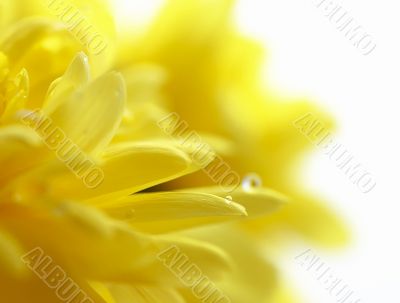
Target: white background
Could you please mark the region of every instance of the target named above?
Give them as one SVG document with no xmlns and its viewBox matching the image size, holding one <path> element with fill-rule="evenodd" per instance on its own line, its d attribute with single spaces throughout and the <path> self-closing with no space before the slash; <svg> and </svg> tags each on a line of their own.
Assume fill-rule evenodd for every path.
<svg viewBox="0 0 400 303">
<path fill-rule="evenodd" d="M 237 18 L 242 30 L 263 41 L 268 49 L 266 79 L 271 87 L 290 96 L 306 96 L 312 100 L 316 100 L 334 116 L 340 127 L 335 140 L 342 143 L 377 180 L 377 186 L 368 194 L 361 193 L 323 152 L 317 148 L 305 173 L 310 189 L 325 196 L 346 220 L 353 232 L 355 241 L 352 247 L 335 255 L 316 251 L 349 286 L 355 293 L 353 299 L 360 297 L 365 303 L 386 302 L 400 302 L 399 285 L 400 262 L 398 258 L 400 254 L 399 242 L 400 218 L 398 173 L 400 169 L 398 160 L 399 150 L 399 108 L 400 34 L 399 2 L 387 0 L 371 1 L 351 0 L 338 2 L 372 37 L 377 46 L 370 55 L 364 56 L 324 15 L 324 11 L 315 7 L 315 0 L 240 0 L 237 10 Z M 290 277 L 309 303 L 336 302 L 310 274 L 288 257 L 281 263 Z M 151 13 L 152 4 L 162 1 L 138 0 L 120 1 L 125 3 L 119 17 L 133 20 L 133 12 Z"/>
<path fill-rule="evenodd" d="M 305 173 L 309 180 L 310 187 L 325 195 L 347 220 L 354 234 L 355 243 L 350 249 L 336 256 L 320 254 L 324 261 L 329 264 L 338 276 L 348 283 L 362 302 L 400 302 L 399 285 L 400 261 L 399 234 L 400 229 L 399 182 L 399 128 L 400 113 L 399 108 L 400 34 L 399 2 L 386 0 L 365 1 L 357 0 L 337 2 L 372 36 L 377 47 L 370 55 L 364 56 L 324 15 L 323 6 L 317 8 L 312 0 L 278 0 L 270 1 L 242 0 L 237 10 L 239 20 L 243 28 L 265 42 L 269 51 L 267 78 L 270 85 L 279 91 L 288 92 L 295 96 L 304 95 L 316 100 L 333 114 L 339 125 L 336 141 L 344 144 L 377 180 L 376 188 L 367 194 L 361 193 L 322 151 L 316 151 L 310 166 L 310 170 Z M 291 266 L 288 259 L 285 267 L 301 287 L 309 302 L 337 302 L 323 288 L 320 282 L 296 264 Z"/>
</svg>

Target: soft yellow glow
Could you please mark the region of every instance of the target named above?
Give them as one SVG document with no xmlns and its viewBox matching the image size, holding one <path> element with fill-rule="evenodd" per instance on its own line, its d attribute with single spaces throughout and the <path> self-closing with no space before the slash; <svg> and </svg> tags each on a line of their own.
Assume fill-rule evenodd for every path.
<svg viewBox="0 0 400 303">
<path fill-rule="evenodd" d="M 145 24 L 154 17 L 158 9 L 164 1 L 162 0 L 114 0 L 115 5 L 116 21 L 118 25 L 131 25 Z"/>
</svg>

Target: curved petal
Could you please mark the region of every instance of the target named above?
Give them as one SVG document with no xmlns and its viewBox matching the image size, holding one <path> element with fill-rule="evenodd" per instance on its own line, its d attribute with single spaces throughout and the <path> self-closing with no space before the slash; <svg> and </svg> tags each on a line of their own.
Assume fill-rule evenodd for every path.
<svg viewBox="0 0 400 303">
<path fill-rule="evenodd" d="M 143 268 L 141 272 L 143 277 L 156 282 L 177 286 L 182 286 L 182 278 L 185 272 L 188 267 L 196 267 L 200 270 L 202 274 L 208 277 L 214 281 L 218 281 L 224 279 L 232 270 L 233 259 L 222 249 L 216 245 L 210 244 L 208 240 L 200 240 L 179 235 L 163 236 L 154 236 L 157 259 Z"/>
<path fill-rule="evenodd" d="M 200 303 L 217 289 L 219 290 L 220 294 L 228 298 L 227 302 L 237 303 L 248 302 L 270 302 L 275 290 L 278 281 L 276 270 L 261 253 L 260 249 L 255 242 L 249 239 L 243 231 L 238 228 L 232 226 L 218 226 L 202 229 L 190 231 L 184 234 L 201 240 L 205 240 L 223 249 L 230 257 L 232 261 L 232 271 L 220 281 L 210 280 L 216 284 L 208 289 L 203 296 L 204 298 L 195 297 L 191 291 L 186 289 L 182 291 L 184 292 L 186 301 L 192 303 Z M 221 302 L 226 302 L 222 299 Z"/>
<path fill-rule="evenodd" d="M 25 249 L 29 250 L 35 247 L 40 247 L 45 253 L 53 258 L 64 270 L 73 275 L 83 279 L 118 281 L 132 281 L 140 278 L 140 269 L 151 260 L 155 260 L 154 247 L 151 239 L 133 231 L 127 225 L 111 220 L 93 208 L 85 207 L 79 204 L 70 202 L 56 203 L 49 201 L 36 201 L 37 205 L 33 207 L 13 204 L 2 204 L 0 214 L 2 225 L 8 230 L 12 230 L 14 236 L 18 238 Z"/>
<path fill-rule="evenodd" d="M 171 180 L 199 169 L 193 162 L 185 152 L 167 143 L 152 141 L 127 144 L 121 144 L 112 146 L 104 152 L 98 164 L 98 168 L 103 172 L 104 178 L 102 182 L 95 188 L 87 188 L 84 183 L 73 174 L 69 172 L 58 175 L 54 175 L 47 181 L 55 195 L 62 197 L 79 198 L 92 200 L 87 202 L 95 205 L 107 201 L 119 198 Z"/>
<path fill-rule="evenodd" d="M 101 151 L 108 145 L 115 133 L 121 121 L 126 97 L 124 81 L 121 75 L 117 73 L 109 73 L 97 79 L 86 87 L 84 87 L 70 94 L 59 95 L 58 97 L 65 99 L 62 101 L 54 101 L 59 103 L 53 110 L 44 111 L 52 121 L 52 124 L 60 129 L 65 133 L 66 137 L 79 147 L 84 152 L 94 155 Z M 83 72 L 83 68 L 74 68 L 79 64 L 74 62 L 64 78 L 60 82 L 54 90 L 56 97 L 58 94 L 58 86 L 67 86 L 66 82 L 75 75 L 74 69 L 78 69 Z M 77 57 L 78 62 L 83 59 L 80 55 Z"/>
<path fill-rule="evenodd" d="M 66 1 L 60 0 L 50 0 L 46 1 L 40 0 L 19 0 L 18 5 L 14 5 L 13 13 L 11 20 L 15 22 L 26 19 L 32 19 L 32 17 L 40 18 L 54 24 L 58 27 L 62 27 L 69 30 L 70 35 L 78 44 L 79 49 L 87 52 L 91 54 L 90 59 L 97 76 L 107 70 L 112 63 L 115 50 L 116 29 L 115 28 L 113 12 L 111 4 L 112 0 L 70 0 Z M 102 46 L 98 51 L 93 50 L 99 42 Z M 89 43 L 93 38 L 93 44 Z M 101 38 L 102 42 L 97 38 Z M 59 56 L 63 54 L 56 54 Z"/>
<path fill-rule="evenodd" d="M 0 47 L 9 59 L 11 68 L 11 73 L 15 74 L 24 68 L 28 71 L 30 79 L 30 97 L 27 103 L 29 108 L 33 108 L 40 107 L 44 100 L 47 89 L 52 81 L 63 73 L 75 54 L 83 49 L 79 43 L 68 31 L 66 28 L 57 23 L 41 19 L 27 19 L 20 22 L 9 28 L 4 35 L 0 36 Z M 46 69 L 42 68 L 46 65 Z"/>
<path fill-rule="evenodd" d="M 330 208 L 314 197 L 308 194 L 298 193 L 292 196 L 292 202 L 280 211 L 273 214 L 266 218 L 257 218 L 252 221 L 246 222 L 247 227 L 256 233 L 273 233 L 285 231 L 302 236 L 306 240 L 323 247 L 340 247 L 350 241 L 350 236 L 345 224 Z"/>
<path fill-rule="evenodd" d="M 155 193 L 135 194 L 117 201 L 110 201 L 98 206 L 112 216 L 118 219 L 129 222 L 134 228 L 145 232 L 160 233 L 170 232 L 176 230 L 188 228 L 231 220 L 246 216 L 246 211 L 244 207 L 232 201 L 208 194 L 198 193 L 192 193 L 189 191 L 186 193 L 165 192 Z"/>
<path fill-rule="evenodd" d="M 250 219 L 255 217 L 260 216 L 273 212 L 277 210 L 282 206 L 286 204 L 288 199 L 281 194 L 270 189 L 260 188 L 246 189 L 242 187 L 236 189 L 227 196 L 227 193 L 219 187 L 215 186 L 213 187 L 202 187 L 185 189 L 184 191 L 193 192 L 198 192 L 207 193 L 223 198 L 227 199 L 227 197 L 232 200 L 235 201 L 244 207 Z M 183 190 L 178 190 L 179 192 Z"/>
<path fill-rule="evenodd" d="M 43 110 L 48 113 L 53 112 L 60 104 L 64 100 L 63 96 L 71 94 L 76 90 L 80 89 L 84 87 L 88 84 L 90 77 L 90 71 L 88 59 L 86 55 L 82 53 L 77 54 L 74 59 L 69 66 L 63 76 L 53 82 L 50 87 L 47 93 L 47 97 L 45 102 L 43 105 Z"/>
</svg>

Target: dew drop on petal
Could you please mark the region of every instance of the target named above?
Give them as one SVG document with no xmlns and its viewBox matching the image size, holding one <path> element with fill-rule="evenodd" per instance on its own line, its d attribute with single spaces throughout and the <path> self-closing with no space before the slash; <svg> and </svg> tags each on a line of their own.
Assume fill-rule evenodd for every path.
<svg viewBox="0 0 400 303">
<path fill-rule="evenodd" d="M 233 199 L 232 196 L 229 195 L 225 197 L 225 199 L 226 203 L 230 204 L 230 202 L 231 204 Z"/>
<path fill-rule="evenodd" d="M 247 174 L 243 179 L 242 184 L 242 188 L 246 191 L 250 191 L 254 189 L 258 188 L 262 186 L 262 180 L 258 174 L 254 173 L 249 173 L 251 174 Z"/>
</svg>

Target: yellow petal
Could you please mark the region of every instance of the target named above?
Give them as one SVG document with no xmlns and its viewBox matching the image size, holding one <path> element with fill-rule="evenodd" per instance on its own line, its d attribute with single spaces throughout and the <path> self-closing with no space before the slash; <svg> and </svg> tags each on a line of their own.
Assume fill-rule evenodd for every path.
<svg viewBox="0 0 400 303">
<path fill-rule="evenodd" d="M 125 224 L 111 220 L 92 208 L 84 207 L 74 203 L 51 204 L 49 200 L 33 208 L 21 205 L 5 204 L 1 205 L 0 219 L 5 227 L 11 230 L 26 248 L 39 247 L 54 259 L 67 273 L 92 280 L 126 283 L 163 283 L 170 285 L 180 285 L 180 280 L 161 261 L 158 256 L 164 251 L 172 247 L 176 247 L 194 263 L 200 267 L 210 278 L 221 279 L 230 268 L 231 260 L 222 250 L 205 242 L 178 237 L 157 236 L 149 238 L 142 234 L 135 232 Z"/>
<path fill-rule="evenodd" d="M 112 295 L 109 289 L 106 284 L 99 282 L 95 281 L 91 281 L 90 284 L 95 291 L 108 303 L 119 303 L 114 300 Z"/>
<path fill-rule="evenodd" d="M 228 155 L 231 156 L 235 153 L 236 149 L 236 148 L 233 142 L 221 136 L 215 135 L 217 134 L 207 133 L 199 133 L 200 137 L 211 146 L 214 151 L 219 155 L 224 156 Z"/>
<path fill-rule="evenodd" d="M 73 143 L 77 144 L 80 149 L 88 154 L 96 154 L 108 145 L 115 133 L 120 123 L 122 118 L 125 99 L 125 90 L 124 81 L 120 74 L 116 73 L 109 73 L 97 79 L 86 87 L 69 95 L 63 95 L 64 100 L 53 110 L 47 113 L 51 119 L 53 125 L 61 129 L 65 134 Z M 75 66 L 80 64 L 82 57 L 77 57 L 78 63 L 73 63 L 70 70 L 67 73 L 66 81 L 75 74 L 73 70 Z M 77 68 L 82 71 L 85 68 Z M 58 85 L 64 85 L 63 81 Z"/>
<path fill-rule="evenodd" d="M 114 285 L 109 287 L 111 294 L 115 299 L 115 302 L 122 303 L 129 303 L 133 302 L 138 303 L 164 303 L 168 302 L 175 303 L 185 303 L 184 299 L 181 296 L 178 291 L 172 288 L 168 288 L 161 285 L 160 286 L 144 285 L 128 286 L 130 285 Z"/>
<path fill-rule="evenodd" d="M 0 165 L 2 168 L 0 172 L 0 184 L 3 184 L 9 181 L 18 174 L 23 173 L 36 164 L 42 159 L 44 152 L 41 148 L 41 140 L 34 131 L 24 126 L 15 125 L 1 128 L 0 131 L 0 143 L 1 147 L 0 152 Z"/>
<path fill-rule="evenodd" d="M 88 199 L 93 198 L 89 203 L 97 204 L 107 200 L 119 198 L 174 179 L 198 169 L 185 152 L 168 144 L 150 141 L 127 144 L 121 144 L 112 146 L 104 152 L 99 162 L 98 166 L 104 174 L 104 180 L 98 187 L 89 189 L 85 185 L 82 180 L 77 178 L 74 174 L 67 172 L 58 176 L 56 175 L 47 181 L 55 194 L 61 197 L 71 197 Z"/>
<path fill-rule="evenodd" d="M 260 217 L 252 221 L 246 222 L 247 227 L 256 233 L 260 233 L 264 235 L 265 233 L 272 234 L 282 232 L 288 232 L 301 235 L 306 240 L 311 242 L 315 245 L 327 247 L 338 247 L 350 242 L 350 236 L 345 223 L 326 205 L 311 195 L 303 193 L 298 193 L 291 196 L 292 203 L 290 203 L 279 211 L 265 218 Z"/>
<path fill-rule="evenodd" d="M 26 271 L 26 267 L 24 265 L 21 260 L 21 256 L 24 254 L 21 247 L 17 240 L 4 230 L 0 229 L 0 266 L 2 274 L 7 276 L 20 277 Z"/>
<path fill-rule="evenodd" d="M 98 280 L 106 279 L 110 281 L 131 281 L 140 279 L 140 273 L 138 269 L 143 267 L 149 260 L 155 260 L 154 247 L 151 240 L 142 235 L 131 230 L 128 226 L 109 219 L 94 209 L 70 202 L 58 203 L 50 203 L 50 201 L 36 201 L 37 205 L 33 207 L 11 204 L 2 204 L 0 214 L 0 220 L 5 228 L 12 230 L 14 234 L 28 250 L 34 247 L 39 247 L 54 259 L 65 271 L 83 278 Z"/>
<path fill-rule="evenodd" d="M 104 210 L 112 216 L 121 220 L 127 221 L 136 229 L 147 232 L 158 233 L 162 233 L 180 229 L 193 227 L 232 220 L 238 217 L 246 216 L 246 210 L 240 205 L 232 201 L 209 194 L 197 193 L 189 193 L 183 193 L 165 192 L 155 193 L 135 194 L 114 202 L 110 201 L 100 206 Z"/>
<path fill-rule="evenodd" d="M 224 0 L 217 3 L 214 1 L 205 1 L 193 0 L 191 1 L 166 2 L 166 6 L 162 9 L 160 14 L 152 25 L 144 39 L 137 44 L 133 52 L 119 54 L 123 59 L 130 60 L 138 58 L 142 59 L 149 58 L 153 58 L 155 62 L 166 62 L 179 68 L 183 68 L 186 66 L 182 62 L 189 59 L 189 54 L 196 50 L 200 56 L 202 51 L 198 46 L 205 42 L 219 38 L 221 33 L 225 28 L 225 22 L 233 3 L 233 0 Z M 185 41 L 185 43 L 180 43 L 180 47 L 176 47 L 176 41 Z"/>
<path fill-rule="evenodd" d="M 56 109 L 60 104 L 64 100 L 63 95 L 68 95 L 74 92 L 74 91 L 83 87 L 89 82 L 90 75 L 88 59 L 84 53 L 79 53 L 74 59 L 71 63 L 63 76 L 52 83 L 48 91 L 46 101 L 43 108 L 46 113 L 50 113 Z"/>
<path fill-rule="evenodd" d="M 184 234 L 201 240 L 205 240 L 223 249 L 227 255 L 229 255 L 232 261 L 232 271 L 222 281 L 213 281 L 221 292 L 233 303 L 250 302 L 269 302 L 277 283 L 277 278 L 276 269 L 268 262 L 255 242 L 248 238 L 244 232 L 238 228 L 231 225 L 229 226 L 218 226 L 185 232 Z M 185 299 L 191 303 L 199 303 L 203 301 L 194 297 L 190 290 L 185 290 Z"/>
<path fill-rule="evenodd" d="M 70 1 L 56 0 L 47 1 L 39 0 L 19 0 L 17 5 L 15 5 L 14 13 L 13 17 L 15 21 L 26 19 L 30 17 L 38 17 L 51 23 L 56 24 L 57 27 L 68 29 L 68 34 L 75 42 L 77 49 L 76 51 L 82 50 L 90 54 L 90 60 L 94 67 L 96 76 L 107 70 L 110 66 L 112 62 L 115 49 L 115 37 L 116 35 L 112 8 L 109 0 L 68 0 Z M 97 43 L 99 43 L 99 38 L 93 39 L 97 34 L 100 37 L 106 47 L 96 48 Z M 90 44 L 91 39 L 96 42 Z M 63 51 L 69 51 L 64 48 Z M 71 56 L 67 62 L 72 59 Z"/>
<path fill-rule="evenodd" d="M 158 140 L 161 139 L 170 139 L 170 137 L 161 130 L 157 123 L 167 115 L 166 111 L 156 104 L 149 102 L 145 102 L 139 104 L 129 105 L 129 109 L 125 111 L 124 119 L 122 124 L 113 140 L 114 143 L 134 141 L 140 141 L 152 139 Z M 127 96 L 131 98 L 132 94 Z"/>
<path fill-rule="evenodd" d="M 58 23 L 54 23 L 47 20 L 39 19 L 28 19 L 17 23 L 6 32 L 0 39 L 0 47 L 9 59 L 11 68 L 11 73 L 15 74 L 24 68 L 28 71 L 30 77 L 31 91 L 30 97 L 28 101 L 28 108 L 40 107 L 42 103 L 48 87 L 53 80 L 58 77 L 64 72 L 74 55 L 83 49 L 77 40 L 63 27 Z M 43 66 L 47 67 L 44 70 Z"/>
<path fill-rule="evenodd" d="M 11 82 L 11 84 L 6 94 L 6 106 L 2 115 L 1 120 L 6 123 L 11 123 L 18 119 L 18 111 L 22 110 L 25 107 L 28 95 L 29 95 L 29 79 L 27 71 L 23 68 L 14 78 Z"/>
<path fill-rule="evenodd" d="M 15 19 L 16 11 L 16 2 L 12 0 L 4 0 L 0 2 L 0 31 L 4 31 L 4 28 L 11 22 L 14 17 Z"/>
<path fill-rule="evenodd" d="M 272 190 L 264 188 L 258 188 L 246 189 L 242 187 L 237 188 L 232 192 L 228 194 L 219 187 L 217 185 L 212 187 L 202 187 L 186 189 L 183 191 L 194 192 L 200 192 L 207 193 L 227 199 L 227 197 L 232 200 L 237 202 L 245 208 L 249 218 L 251 218 L 267 214 L 275 211 L 285 204 L 287 203 L 287 198 L 281 194 Z"/>
<path fill-rule="evenodd" d="M 201 270 L 202 274 L 208 277 L 214 281 L 219 281 L 232 271 L 232 261 L 228 254 L 217 246 L 209 243 L 207 240 L 202 241 L 191 238 L 179 236 L 154 236 L 157 258 L 154 263 L 149 263 L 149 265 L 142 269 L 141 273 L 144 278 L 158 281 L 167 284 L 178 286 L 182 286 L 182 275 L 185 271 L 184 269 L 192 265 L 196 266 Z"/>
<path fill-rule="evenodd" d="M 3 272 L 0 272 L 0 282 L 2 286 L 2 293 L 1 297 L 4 302 L 11 303 L 31 302 L 32 303 L 55 302 L 61 302 L 61 299 L 56 294 L 56 289 L 48 287 L 45 282 L 32 272 L 26 277 L 19 279 L 15 279 L 3 276 Z M 106 303 L 92 288 L 86 281 L 78 276 L 72 276 L 68 273 L 66 273 L 77 285 L 81 292 L 73 299 L 77 301 L 82 301 L 86 296 L 90 298 L 90 302 L 99 303 Z M 66 300 L 69 300 L 68 296 Z"/>
</svg>

